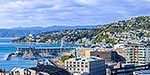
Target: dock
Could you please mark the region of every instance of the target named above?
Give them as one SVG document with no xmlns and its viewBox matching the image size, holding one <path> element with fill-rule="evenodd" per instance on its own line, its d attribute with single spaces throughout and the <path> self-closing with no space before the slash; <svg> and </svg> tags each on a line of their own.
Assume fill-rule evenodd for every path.
<svg viewBox="0 0 150 75">
<path fill-rule="evenodd" d="M 18 47 L 16 52 L 15 53 L 11 53 L 7 56 L 6 60 L 11 60 L 11 59 L 14 55 L 17 56 L 21 56 L 23 60 L 24 59 L 28 59 L 32 60 L 46 57 L 46 58 L 50 56 L 48 55 L 62 54 L 64 52 L 72 52 L 70 51 L 77 49 L 73 47 L 62 47 L 64 48 L 60 47 L 42 47 L 38 48 L 30 47 Z"/>
<path fill-rule="evenodd" d="M 49 57 L 49 55 L 53 55 L 62 54 L 64 52 L 72 52 L 70 51 L 77 49 L 73 47 L 62 47 L 64 48 L 60 47 L 42 47 L 38 48 L 37 46 L 37 48 L 31 47 L 19 47 L 16 53 L 17 54 L 22 54 L 22 59 L 36 59 L 40 58 Z"/>
<path fill-rule="evenodd" d="M 20 53 L 24 53 L 22 54 L 27 53 L 31 52 L 30 51 L 34 53 L 42 53 L 47 54 L 58 53 L 65 52 L 69 52 L 77 48 L 71 47 L 62 47 L 64 48 L 58 47 L 38 47 L 40 48 L 36 47 L 38 48 L 30 47 L 19 47 L 18 49 L 17 47 L 17 52 Z"/>
</svg>

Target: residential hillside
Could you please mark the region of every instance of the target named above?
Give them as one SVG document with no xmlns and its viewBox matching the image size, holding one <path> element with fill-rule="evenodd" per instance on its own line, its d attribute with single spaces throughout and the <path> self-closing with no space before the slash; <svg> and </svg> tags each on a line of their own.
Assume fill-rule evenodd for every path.
<svg viewBox="0 0 150 75">
<path fill-rule="evenodd" d="M 127 40 L 135 40 L 144 39 L 148 39 L 150 35 L 150 16 L 138 16 L 140 17 L 136 17 L 129 19 L 131 20 L 124 20 L 115 22 L 108 24 L 98 26 L 92 29 L 65 29 L 61 31 L 55 32 L 49 32 L 36 35 L 24 37 L 13 40 L 13 42 L 19 42 L 36 43 L 60 43 L 61 41 L 62 38 L 64 42 L 65 43 L 73 43 L 86 45 L 90 44 L 94 42 L 100 42 L 104 40 L 105 39 L 107 43 L 111 43 L 112 44 L 117 43 L 121 40 L 122 41 L 126 39 Z"/>
<path fill-rule="evenodd" d="M 115 39 L 116 41 L 126 39 L 131 40 L 131 39 L 133 40 L 138 39 L 136 40 L 141 39 L 145 39 L 145 37 L 149 37 L 150 35 L 150 16 L 138 16 L 140 17 L 136 17 L 129 19 L 131 20 L 124 20 L 116 22 L 114 22 L 110 24 L 106 24 L 102 26 L 98 26 L 97 28 L 102 29 L 104 30 L 98 34 L 97 34 L 96 38 L 93 39 L 97 42 L 98 42 L 103 40 L 104 38 L 110 40 L 112 42 L 114 42 Z"/>
<path fill-rule="evenodd" d="M 29 36 L 16 39 L 12 40 L 14 42 L 18 42 L 16 43 L 20 42 L 35 43 L 47 43 L 56 44 L 60 43 L 59 44 L 61 43 L 61 38 L 66 44 L 69 43 L 67 44 L 75 43 L 79 43 L 77 44 L 84 43 L 90 43 L 90 42 L 93 38 L 93 36 L 96 36 L 99 32 L 100 34 L 100 30 L 92 29 L 77 29 L 73 30 L 66 30 L 53 32 L 49 32 L 36 35 L 29 35 Z"/>
</svg>

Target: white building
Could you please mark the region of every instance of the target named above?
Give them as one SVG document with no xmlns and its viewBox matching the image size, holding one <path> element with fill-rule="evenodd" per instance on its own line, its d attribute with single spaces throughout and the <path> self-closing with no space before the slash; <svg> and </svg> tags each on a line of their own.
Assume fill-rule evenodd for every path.
<svg viewBox="0 0 150 75">
<path fill-rule="evenodd" d="M 77 75 L 78 72 L 78 75 L 87 75 L 88 72 L 88 75 L 106 75 L 106 69 L 105 60 L 101 58 L 93 56 L 89 56 L 91 57 L 82 57 L 72 58 L 68 60 L 65 60 L 65 69 L 66 69 L 70 72 L 76 75 Z M 84 72 L 87 74 L 80 74 Z"/>
</svg>

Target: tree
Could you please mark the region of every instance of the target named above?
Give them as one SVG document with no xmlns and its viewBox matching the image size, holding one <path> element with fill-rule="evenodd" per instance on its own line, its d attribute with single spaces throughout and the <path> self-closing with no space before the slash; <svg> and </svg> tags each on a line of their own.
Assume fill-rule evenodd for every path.
<svg viewBox="0 0 150 75">
<path fill-rule="evenodd" d="M 64 61 L 69 59 L 73 57 L 71 56 L 65 56 L 67 55 L 61 57 L 61 61 L 64 62 Z"/>
</svg>

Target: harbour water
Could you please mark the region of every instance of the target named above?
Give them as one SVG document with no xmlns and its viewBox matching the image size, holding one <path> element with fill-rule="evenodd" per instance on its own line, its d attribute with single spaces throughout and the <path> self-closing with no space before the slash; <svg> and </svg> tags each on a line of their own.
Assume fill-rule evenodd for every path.
<svg viewBox="0 0 150 75">
<path fill-rule="evenodd" d="M 10 60 L 6 60 L 6 56 L 7 57 L 9 53 L 14 52 L 18 51 L 17 50 L 17 47 L 60 47 L 60 44 L 24 44 L 12 43 L 11 40 L 15 38 L 0 38 L 0 69 L 4 69 L 3 70 L 5 69 L 5 71 L 9 71 L 14 67 L 27 68 L 36 66 L 36 61 L 34 60 L 22 60 L 21 58 L 17 57 L 13 58 Z M 78 46 L 74 44 L 66 44 L 63 46 L 67 47 L 74 46 Z"/>
</svg>

